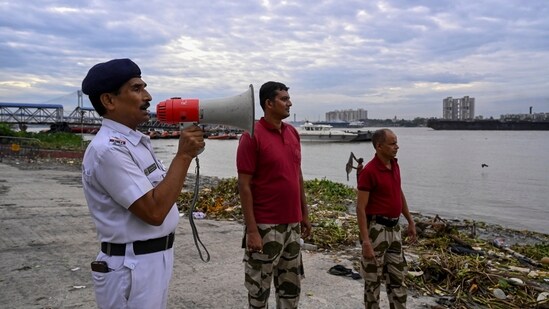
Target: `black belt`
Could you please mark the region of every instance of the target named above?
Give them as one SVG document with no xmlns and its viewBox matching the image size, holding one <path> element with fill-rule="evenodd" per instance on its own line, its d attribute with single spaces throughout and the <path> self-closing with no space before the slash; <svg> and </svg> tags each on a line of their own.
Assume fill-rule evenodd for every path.
<svg viewBox="0 0 549 309">
<path fill-rule="evenodd" d="M 172 248 L 173 246 L 175 235 L 172 233 L 168 235 L 163 237 L 141 241 L 137 241 L 133 242 L 133 250 L 136 255 L 140 255 L 152 253 L 166 250 Z M 126 244 L 121 244 L 102 242 L 101 245 L 101 251 L 106 254 L 110 256 L 125 256 Z"/>
<path fill-rule="evenodd" d="M 367 218 L 368 222 L 373 221 L 374 221 L 387 227 L 393 227 L 397 225 L 399 221 L 399 217 L 395 218 L 385 217 L 387 216 L 373 215 L 367 215 Z"/>
</svg>

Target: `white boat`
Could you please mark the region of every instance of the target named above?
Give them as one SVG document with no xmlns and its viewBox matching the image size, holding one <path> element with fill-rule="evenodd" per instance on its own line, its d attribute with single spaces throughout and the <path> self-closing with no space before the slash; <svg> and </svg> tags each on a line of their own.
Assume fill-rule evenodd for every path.
<svg viewBox="0 0 549 309">
<path fill-rule="evenodd" d="M 306 122 L 297 128 L 300 135 L 301 142 L 348 142 L 371 141 L 371 137 L 372 133 L 370 131 L 364 132 L 355 132 L 343 130 L 335 129 L 330 125 L 320 124 L 314 124 L 310 122 Z"/>
<path fill-rule="evenodd" d="M 361 128 L 365 126 L 365 123 L 362 121 L 353 121 L 349 123 L 349 127 L 354 128 Z"/>
</svg>

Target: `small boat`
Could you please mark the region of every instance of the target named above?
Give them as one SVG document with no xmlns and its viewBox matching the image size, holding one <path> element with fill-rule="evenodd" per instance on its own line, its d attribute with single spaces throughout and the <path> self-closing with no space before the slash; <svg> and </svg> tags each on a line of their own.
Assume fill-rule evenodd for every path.
<svg viewBox="0 0 549 309">
<path fill-rule="evenodd" d="M 162 130 L 150 129 L 146 132 L 143 133 L 147 135 L 151 138 L 149 139 L 158 139 L 162 137 L 164 131 Z"/>
<path fill-rule="evenodd" d="M 160 137 L 161 138 L 165 139 L 170 137 L 170 132 L 168 131 L 162 131 Z"/>
<path fill-rule="evenodd" d="M 361 131 L 356 132 L 352 131 L 335 129 L 330 125 L 322 124 L 314 124 L 310 122 L 306 122 L 297 128 L 300 138 L 302 142 L 350 142 L 371 141 L 372 134 L 369 130 L 365 132 Z"/>
<path fill-rule="evenodd" d="M 238 137 L 236 133 L 215 133 L 213 134 L 212 134 L 207 137 L 208 139 L 227 140 L 231 140 L 238 139 Z"/>
<path fill-rule="evenodd" d="M 99 131 L 98 127 L 90 126 L 73 126 L 70 128 L 72 133 L 78 133 L 91 134 L 95 134 Z"/>
<path fill-rule="evenodd" d="M 174 131 L 170 131 L 169 136 L 169 138 L 179 139 L 180 135 L 180 131 L 176 130 L 172 130 Z"/>
<path fill-rule="evenodd" d="M 352 128 L 361 128 L 365 126 L 365 123 L 362 121 L 353 121 L 349 123 L 349 127 Z"/>
</svg>

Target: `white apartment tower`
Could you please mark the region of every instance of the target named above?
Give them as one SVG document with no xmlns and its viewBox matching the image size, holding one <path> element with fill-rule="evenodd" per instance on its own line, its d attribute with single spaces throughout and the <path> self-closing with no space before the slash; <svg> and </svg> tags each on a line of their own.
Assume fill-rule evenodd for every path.
<svg viewBox="0 0 549 309">
<path fill-rule="evenodd" d="M 468 96 L 464 96 L 463 98 L 455 98 L 449 97 L 443 100 L 443 119 L 448 120 L 473 120 L 475 116 L 474 108 L 475 106 L 475 99 Z"/>
<path fill-rule="evenodd" d="M 361 108 L 360 108 L 356 110 L 339 110 L 327 112 L 325 115 L 326 121 L 330 122 L 341 121 L 345 121 L 350 122 L 355 121 L 364 120 L 368 119 L 367 112 L 368 111 Z"/>
</svg>

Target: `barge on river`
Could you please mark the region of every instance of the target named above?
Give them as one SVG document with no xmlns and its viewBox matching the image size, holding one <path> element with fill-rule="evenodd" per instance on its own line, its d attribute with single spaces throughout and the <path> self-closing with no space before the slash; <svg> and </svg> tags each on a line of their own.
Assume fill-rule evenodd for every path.
<svg viewBox="0 0 549 309">
<path fill-rule="evenodd" d="M 516 121 L 486 120 L 460 121 L 452 120 L 430 119 L 427 123 L 427 126 L 435 130 L 549 130 L 549 121 Z"/>
</svg>

